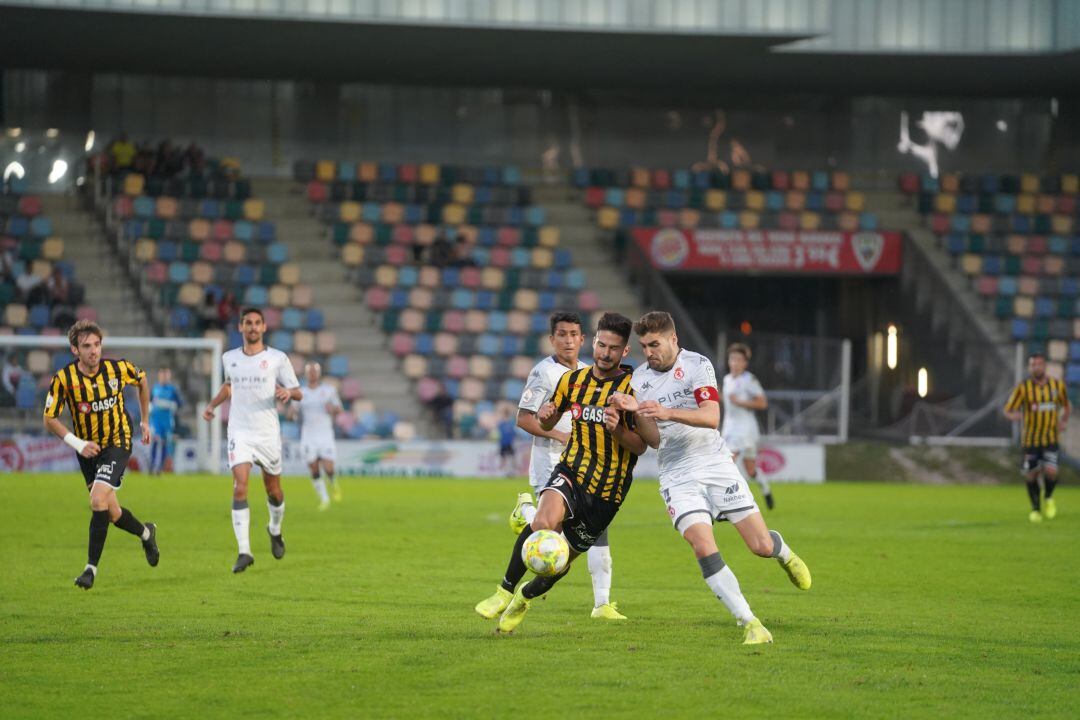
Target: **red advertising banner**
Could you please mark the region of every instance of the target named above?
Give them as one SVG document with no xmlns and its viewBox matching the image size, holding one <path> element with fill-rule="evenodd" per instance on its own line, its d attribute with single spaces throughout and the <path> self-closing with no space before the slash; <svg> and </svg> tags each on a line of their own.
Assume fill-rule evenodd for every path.
<svg viewBox="0 0 1080 720">
<path fill-rule="evenodd" d="M 895 232 L 866 232 L 696 229 L 698 230 L 638 228 L 632 231 L 636 243 L 656 267 L 663 270 L 772 272 L 818 274 L 883 275 L 900 273 L 902 234 Z"/>
</svg>

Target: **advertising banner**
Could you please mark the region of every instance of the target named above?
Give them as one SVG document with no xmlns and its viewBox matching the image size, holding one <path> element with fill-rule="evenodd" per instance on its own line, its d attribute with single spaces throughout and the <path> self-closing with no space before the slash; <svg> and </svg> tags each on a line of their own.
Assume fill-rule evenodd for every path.
<svg viewBox="0 0 1080 720">
<path fill-rule="evenodd" d="M 896 232 L 867 232 L 698 229 L 694 230 L 639 228 L 632 230 L 635 242 L 657 268 L 670 271 L 767 272 L 806 274 L 884 275 L 896 274 L 900 272 L 902 235 Z"/>
</svg>

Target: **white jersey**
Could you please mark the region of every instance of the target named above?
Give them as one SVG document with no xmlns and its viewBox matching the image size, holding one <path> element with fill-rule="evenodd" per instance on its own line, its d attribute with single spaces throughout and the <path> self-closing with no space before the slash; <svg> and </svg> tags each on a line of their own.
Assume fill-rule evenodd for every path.
<svg viewBox="0 0 1080 720">
<path fill-rule="evenodd" d="M 548 356 L 536 364 L 530 373 L 518 407 L 536 413 L 542 405 L 550 401 L 560 378 L 570 370 L 559 362 L 554 356 Z M 542 488 L 548 481 L 566 445 L 549 438 L 534 436 L 530 460 L 530 484 L 536 489 Z M 569 434 L 572 428 L 572 419 L 569 413 L 565 413 L 553 429 Z M 587 368 L 587 364 L 579 360 L 575 369 Z"/>
<path fill-rule="evenodd" d="M 660 445 L 658 449 L 659 475 L 661 488 L 711 477 L 719 465 L 730 462 L 730 455 L 717 429 L 694 427 L 668 420 L 657 422 L 660 433 Z M 631 382 L 639 402 L 652 400 L 667 408 L 680 409 L 695 409 L 703 402 L 710 401 L 719 402 L 714 369 L 708 358 L 689 350 L 681 350 L 671 368 L 666 372 L 653 371 L 645 362 L 634 371 Z"/>
<path fill-rule="evenodd" d="M 236 348 L 223 354 L 224 381 L 231 384 L 231 402 L 228 425 L 228 436 L 250 442 L 275 442 L 280 445 L 281 436 L 275 397 L 276 386 L 280 385 L 288 389 L 299 388 L 299 383 L 289 358 L 281 351 L 268 347 L 253 356 L 245 354 L 243 348 Z"/>
<path fill-rule="evenodd" d="M 321 444 L 332 443 L 334 439 L 334 432 L 332 415 L 327 409 L 327 405 L 341 409 L 342 404 L 336 388 L 327 383 L 323 382 L 314 388 L 306 387 L 303 391 L 303 396 L 299 403 L 299 408 L 301 416 L 301 443 L 306 444 Z"/>
<path fill-rule="evenodd" d="M 732 395 L 744 402 L 764 395 L 764 391 L 760 383 L 752 373 L 745 371 L 736 376 L 728 373 L 723 379 L 723 389 L 724 415 L 720 434 L 730 443 L 734 439 L 744 442 L 756 443 L 760 434 L 757 419 L 753 410 L 735 405 L 730 400 Z"/>
</svg>

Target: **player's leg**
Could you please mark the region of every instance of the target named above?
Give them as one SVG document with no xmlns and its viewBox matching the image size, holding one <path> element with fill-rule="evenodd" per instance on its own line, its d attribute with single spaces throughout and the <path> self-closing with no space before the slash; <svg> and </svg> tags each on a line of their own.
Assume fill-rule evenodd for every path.
<svg viewBox="0 0 1080 720">
<path fill-rule="evenodd" d="M 779 532 L 769 530 L 759 511 L 755 507 L 753 510 L 740 513 L 732 513 L 728 516 L 751 552 L 761 557 L 775 558 L 788 575 L 792 583 L 801 590 L 809 590 L 811 585 L 811 575 L 804 562 L 788 546 Z"/>
<path fill-rule="evenodd" d="M 627 618 L 619 612 L 616 605 L 610 601 L 610 596 L 613 564 L 610 550 L 608 533 L 606 528 L 587 552 L 587 563 L 592 585 L 594 597 L 594 607 L 590 616 L 599 619 L 623 620 Z"/>
<path fill-rule="evenodd" d="M 756 618 L 742 592 L 737 578 L 724 561 L 716 544 L 712 526 L 712 518 L 703 512 L 686 516 L 677 528 L 692 549 L 700 567 L 704 581 L 709 588 L 736 620 L 740 627 L 749 628 L 753 627 L 754 637 L 768 635 L 768 639 L 759 642 L 771 641 L 771 636 Z"/>
<path fill-rule="evenodd" d="M 109 447 L 105 452 L 110 460 L 108 464 L 99 470 L 99 477 L 104 467 L 110 468 L 108 500 L 109 519 L 111 523 L 120 529 L 139 538 L 144 550 L 148 564 L 156 566 L 159 560 L 159 552 L 156 542 L 156 526 L 152 523 L 141 523 L 131 510 L 120 505 L 116 490 L 120 485 L 131 452 Z M 103 486 L 104 482 L 95 482 L 94 487 Z"/>
<path fill-rule="evenodd" d="M 324 473 L 334 501 L 339 503 L 342 499 L 342 492 L 340 486 L 336 481 L 336 469 L 335 464 L 336 454 L 332 445 L 323 451 L 324 454 L 321 460 Z"/>
<path fill-rule="evenodd" d="M 567 499 L 557 490 L 549 489 L 541 494 L 539 506 L 532 523 L 526 524 L 517 537 L 513 546 L 504 576 L 496 590 L 495 594 L 483 600 L 475 606 L 476 612 L 487 619 L 498 617 L 507 607 L 514 595 L 515 590 L 527 571 L 522 555 L 522 549 L 527 539 L 535 530 L 544 529 L 560 530 L 567 511 Z"/>
<path fill-rule="evenodd" d="M 1058 451 L 1057 446 L 1044 450 L 1042 470 L 1043 470 L 1044 500 L 1044 514 L 1047 519 L 1054 519 L 1056 516 L 1056 502 L 1053 498 L 1053 493 L 1056 487 L 1058 474 Z"/>
<path fill-rule="evenodd" d="M 281 559 L 285 553 L 285 546 L 282 536 L 282 525 L 285 508 L 283 491 L 281 487 L 280 468 L 273 468 L 278 471 L 275 473 L 263 466 L 262 470 L 264 486 L 267 494 L 267 503 L 269 514 L 269 521 L 267 530 L 270 537 L 272 554 L 275 559 Z"/>
<path fill-rule="evenodd" d="M 75 585 L 87 590 L 93 587 L 104 546 L 110 522 L 110 494 L 114 491 L 105 483 L 99 483 L 95 481 L 97 463 L 89 461 L 90 474 L 87 473 L 87 466 L 80 456 L 80 464 L 87 479 L 91 517 L 89 527 L 87 562 L 83 572 L 75 581 Z"/>
<path fill-rule="evenodd" d="M 250 510 L 248 500 L 248 490 L 249 478 L 252 466 L 249 460 L 235 465 L 231 468 L 233 477 L 232 520 L 234 533 L 238 546 L 238 556 L 233 568 L 234 573 L 242 572 L 250 565 L 254 564 L 250 543 Z"/>
<path fill-rule="evenodd" d="M 1025 478 L 1026 488 L 1031 506 L 1029 517 L 1030 522 L 1042 522 L 1040 495 L 1039 476 L 1041 467 L 1040 462 L 1041 458 L 1033 448 L 1025 448 L 1021 465 L 1022 472 Z"/>
<path fill-rule="evenodd" d="M 759 475 L 756 463 L 756 446 L 750 446 L 745 448 L 741 456 L 746 473 L 749 480 L 756 483 L 760 486 L 767 508 L 771 510 L 775 505 L 770 483 L 768 479 L 762 475 Z"/>
<path fill-rule="evenodd" d="M 319 510 L 324 510 L 328 508 L 330 504 L 330 499 L 326 484 L 321 476 L 319 460 L 317 456 L 312 457 L 309 451 L 309 447 L 305 445 L 305 453 L 310 473 L 313 486 L 319 499 Z"/>
</svg>

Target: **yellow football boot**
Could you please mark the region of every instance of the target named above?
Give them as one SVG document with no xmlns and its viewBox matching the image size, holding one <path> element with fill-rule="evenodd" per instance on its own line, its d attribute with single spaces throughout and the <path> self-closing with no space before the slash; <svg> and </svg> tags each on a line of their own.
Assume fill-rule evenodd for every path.
<svg viewBox="0 0 1080 720">
<path fill-rule="evenodd" d="M 483 600 L 475 606 L 475 610 L 478 614 L 487 619 L 493 619 L 497 617 L 506 609 L 514 595 L 498 585 L 495 594 Z"/>
</svg>

